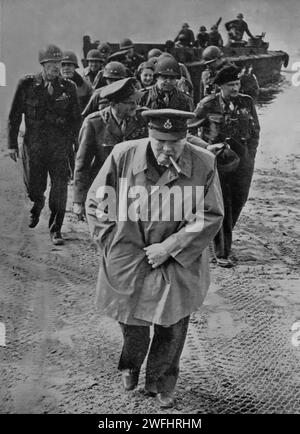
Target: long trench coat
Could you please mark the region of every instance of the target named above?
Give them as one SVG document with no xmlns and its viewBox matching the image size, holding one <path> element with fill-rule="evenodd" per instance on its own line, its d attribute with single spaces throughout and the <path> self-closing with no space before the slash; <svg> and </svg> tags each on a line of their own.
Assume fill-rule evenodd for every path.
<svg viewBox="0 0 300 434">
<path fill-rule="evenodd" d="M 222 195 L 213 155 L 207 151 L 187 143 L 178 161 L 180 173 L 170 166 L 161 177 L 147 159 L 147 149 L 151 141 L 147 138 L 121 143 L 116 146 L 100 170 L 89 191 L 86 204 L 87 218 L 92 236 L 103 251 L 97 285 L 97 304 L 101 312 L 121 322 L 134 325 L 148 325 L 153 323 L 168 326 L 174 324 L 194 311 L 202 304 L 210 284 L 207 246 L 221 227 L 223 215 L 223 206 Z M 181 192 L 186 187 L 202 186 L 204 193 L 201 198 L 193 193 L 192 212 L 200 209 L 200 201 L 204 208 L 203 229 L 191 230 L 195 220 L 184 214 L 182 218 L 175 217 L 175 213 L 182 205 L 181 201 L 173 201 L 174 213 L 170 212 L 171 219 L 145 217 L 135 218 L 126 218 L 123 205 L 127 202 L 127 209 L 131 211 L 137 196 L 131 192 L 133 187 L 146 190 L 146 202 L 140 201 L 140 210 L 145 208 L 145 204 L 153 196 L 154 186 L 160 191 L 164 187 L 178 186 Z M 168 260 L 156 269 L 152 269 L 148 263 L 143 247 L 160 242 L 171 256 Z M 115 200 L 107 201 L 108 196 L 99 196 L 99 190 L 105 186 L 116 192 Z M 112 210 L 112 202 L 117 206 Z M 159 206 L 163 206 L 159 200 Z"/>
</svg>

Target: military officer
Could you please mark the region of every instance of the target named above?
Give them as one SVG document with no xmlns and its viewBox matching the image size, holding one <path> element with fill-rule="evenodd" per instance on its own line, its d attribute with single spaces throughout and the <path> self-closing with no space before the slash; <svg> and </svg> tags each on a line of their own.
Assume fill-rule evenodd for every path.
<svg viewBox="0 0 300 434">
<path fill-rule="evenodd" d="M 145 61 L 145 59 L 139 54 L 135 51 L 135 47 L 133 43 L 130 39 L 126 38 L 120 42 L 119 49 L 122 54 L 122 52 L 126 53 L 124 64 L 130 71 L 133 76 L 136 72 L 138 67 L 141 63 Z"/>
<path fill-rule="evenodd" d="M 202 54 L 202 59 L 206 67 L 206 68 L 202 73 L 201 77 L 200 90 L 200 100 L 208 95 L 216 92 L 217 88 L 214 82 L 214 78 L 218 70 L 230 63 L 223 57 L 223 54 L 219 47 L 212 45 L 206 48 L 205 48 Z"/>
<path fill-rule="evenodd" d="M 247 200 L 253 173 L 256 151 L 258 144 L 260 127 L 254 103 L 251 97 L 239 93 L 240 86 L 239 69 L 232 65 L 222 68 L 217 74 L 214 81 L 220 88 L 220 92 L 206 97 L 197 105 L 195 112 L 203 131 L 202 138 L 211 145 L 227 142 L 231 148 L 240 157 L 240 162 L 236 170 L 232 172 L 220 173 L 220 178 L 224 200 L 225 214 L 222 228 L 215 238 L 215 250 L 217 262 L 220 266 L 229 267 L 233 265 L 229 257 L 231 252 L 232 236 L 232 231 Z"/>
<path fill-rule="evenodd" d="M 126 78 L 126 70 L 125 66 L 121 63 L 116 61 L 112 61 L 107 64 L 102 72 L 102 86 L 95 90 L 93 94 L 85 108 L 82 113 L 82 115 L 84 118 L 90 114 L 95 112 L 109 105 L 109 101 L 104 99 L 104 100 L 100 98 L 101 88 L 106 85 L 110 84 L 118 80 Z"/>
<path fill-rule="evenodd" d="M 100 92 L 100 98 L 109 100 L 109 106 L 88 116 L 85 120 L 80 131 L 79 138 L 79 148 L 77 154 L 75 165 L 74 188 L 74 213 L 78 215 L 79 219 L 83 219 L 84 208 L 87 192 L 95 177 L 113 148 L 115 144 L 127 140 L 135 139 L 147 136 L 147 127 L 145 122 L 137 108 L 138 91 L 135 86 L 135 79 L 131 78 L 125 78 L 102 88 Z"/>
<path fill-rule="evenodd" d="M 110 46 L 108 42 L 102 42 L 104 43 L 100 43 L 97 48 L 101 55 L 103 60 L 103 63 L 106 64 L 108 63 L 108 59 L 112 52 L 112 48 Z"/>
<path fill-rule="evenodd" d="M 41 74 L 27 76 L 20 80 L 13 100 L 8 122 L 8 134 L 10 155 L 15 161 L 18 154 L 18 131 L 24 114 L 26 128 L 22 151 L 22 155 L 24 171 L 24 178 L 29 198 L 33 203 L 30 219 L 29 227 L 33 228 L 38 224 L 41 211 L 45 200 L 44 195 L 47 185 L 47 177 L 49 172 L 51 183 L 49 202 L 49 207 L 51 212 L 49 222 L 50 235 L 53 243 L 57 245 L 63 244 L 61 229 L 65 213 L 69 172 L 68 159 L 70 146 L 77 138 L 81 120 L 79 104 L 74 83 L 60 76 L 60 71 L 62 56 L 62 52 L 56 45 L 50 45 L 39 51 L 39 61 L 42 66 Z"/>
<path fill-rule="evenodd" d="M 61 73 L 62 77 L 70 80 L 74 82 L 77 89 L 77 93 L 79 101 L 80 109 L 83 110 L 89 100 L 92 93 L 92 88 L 90 84 L 87 80 L 80 76 L 80 74 L 75 70 L 80 67 L 78 65 L 78 60 L 76 54 L 72 51 L 68 50 L 63 52 L 63 56 L 61 64 Z"/>
<path fill-rule="evenodd" d="M 186 139 L 187 119 L 194 117 L 193 113 L 169 109 L 143 111 L 143 115 L 149 121 L 149 137 L 118 144 L 103 165 L 89 191 L 86 207 L 89 226 L 93 238 L 103 252 L 97 283 L 97 304 L 102 313 L 118 321 L 122 330 L 124 341 L 118 367 L 122 374 L 122 380 L 125 391 L 135 389 L 138 384 L 141 367 L 149 349 L 146 365 L 145 392 L 156 399 L 161 408 L 173 407 L 174 401 L 174 391 L 179 374 L 180 358 L 186 338 L 190 314 L 201 307 L 209 286 L 208 245 L 221 226 L 223 213 L 222 196 L 213 155 L 207 151 L 189 144 Z M 169 202 L 170 192 L 177 190 L 176 200 Z M 150 328 L 153 324 L 154 328 L 152 341 L 150 337 Z M 187 212 L 182 216 L 183 200 Z M 105 198 L 105 191 L 111 192 L 112 196 Z M 191 194 L 184 198 L 184 192 L 190 190 Z M 204 194 L 194 194 L 197 188 Z M 169 218 L 163 217 L 167 211 Z M 202 222 L 197 223 L 197 215 Z M 161 198 L 165 191 L 165 199 Z"/>
<path fill-rule="evenodd" d="M 91 49 L 87 54 L 86 61 L 87 59 L 88 65 L 84 70 L 83 76 L 90 84 L 93 90 L 99 88 L 101 85 L 100 81 L 101 77 L 101 71 L 103 68 L 105 63 L 102 55 L 98 49 Z"/>
<path fill-rule="evenodd" d="M 145 90 L 141 96 L 140 105 L 153 109 L 169 108 L 180 109 L 187 111 L 193 111 L 193 100 L 177 87 L 177 80 L 181 78 L 180 68 L 178 62 L 173 57 L 165 56 L 161 56 L 155 64 L 154 77 L 156 79 L 156 83 L 148 89 Z"/>
</svg>

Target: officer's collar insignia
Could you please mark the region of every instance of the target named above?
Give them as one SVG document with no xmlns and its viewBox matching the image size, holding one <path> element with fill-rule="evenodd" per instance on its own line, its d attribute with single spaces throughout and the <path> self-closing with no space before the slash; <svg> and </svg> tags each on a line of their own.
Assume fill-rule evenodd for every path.
<svg viewBox="0 0 300 434">
<path fill-rule="evenodd" d="M 170 120 L 171 119 L 167 119 L 165 123 L 164 124 L 164 128 L 169 130 L 170 129 L 171 129 L 173 125 L 172 124 Z"/>
</svg>

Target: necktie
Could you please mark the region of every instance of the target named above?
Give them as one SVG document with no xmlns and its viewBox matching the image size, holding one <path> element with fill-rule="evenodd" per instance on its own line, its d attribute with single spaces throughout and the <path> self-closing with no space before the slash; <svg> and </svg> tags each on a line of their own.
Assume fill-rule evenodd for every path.
<svg viewBox="0 0 300 434">
<path fill-rule="evenodd" d="M 163 100 L 165 105 L 166 105 L 167 108 L 169 106 L 169 102 L 170 98 L 169 99 L 169 94 L 166 93 L 164 96 Z"/>
<path fill-rule="evenodd" d="M 126 119 L 124 119 L 121 124 L 121 131 L 123 136 L 125 136 L 127 124 Z"/>
<path fill-rule="evenodd" d="M 47 87 L 48 94 L 52 96 L 54 92 L 54 89 L 52 84 L 51 81 L 46 81 L 45 84 L 46 89 Z"/>
</svg>

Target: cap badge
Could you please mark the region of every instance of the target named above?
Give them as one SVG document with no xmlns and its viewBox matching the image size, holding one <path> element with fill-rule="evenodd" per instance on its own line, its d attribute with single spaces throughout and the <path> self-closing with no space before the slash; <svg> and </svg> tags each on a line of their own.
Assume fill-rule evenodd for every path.
<svg viewBox="0 0 300 434">
<path fill-rule="evenodd" d="M 165 123 L 164 124 L 164 128 L 169 130 L 170 129 L 171 129 L 173 125 L 172 124 L 170 120 L 171 119 L 167 119 Z"/>
</svg>

